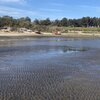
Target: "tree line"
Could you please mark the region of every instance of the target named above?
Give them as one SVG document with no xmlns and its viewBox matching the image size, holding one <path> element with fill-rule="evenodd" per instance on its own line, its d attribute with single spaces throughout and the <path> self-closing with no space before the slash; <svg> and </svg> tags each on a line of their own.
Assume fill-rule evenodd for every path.
<svg viewBox="0 0 100 100">
<path fill-rule="evenodd" d="M 60 20 L 58 19 L 54 20 L 50 20 L 49 18 L 42 20 L 36 19 L 33 21 L 28 17 L 24 17 L 17 19 L 14 18 L 10 16 L 2 16 L 4 17 L 0 17 L 0 27 L 4 27 L 6 26 L 8 27 L 21 28 L 21 27 L 31 29 L 38 26 L 51 26 L 66 27 L 99 27 L 100 25 L 100 18 L 94 17 L 85 17 L 77 19 L 73 19 L 63 18 Z"/>
</svg>

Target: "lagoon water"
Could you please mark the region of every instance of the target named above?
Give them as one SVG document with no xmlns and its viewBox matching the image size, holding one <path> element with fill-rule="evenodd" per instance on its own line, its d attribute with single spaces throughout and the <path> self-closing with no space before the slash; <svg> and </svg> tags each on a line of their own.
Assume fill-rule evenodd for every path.
<svg viewBox="0 0 100 100">
<path fill-rule="evenodd" d="M 100 100 L 100 39 L 97 38 L 93 39 L 84 39 L 62 38 L 47 38 L 40 37 L 36 38 L 32 38 L 14 39 L 0 39 L 0 100 Z"/>
</svg>

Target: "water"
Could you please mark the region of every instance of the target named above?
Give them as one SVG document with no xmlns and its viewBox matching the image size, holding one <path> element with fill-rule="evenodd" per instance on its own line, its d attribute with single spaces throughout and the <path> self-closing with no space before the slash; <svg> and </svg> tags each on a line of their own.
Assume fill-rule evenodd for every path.
<svg viewBox="0 0 100 100">
<path fill-rule="evenodd" d="M 22 39 L 0 39 L 0 100 L 99 100 L 100 98 L 100 45 L 100 39 L 84 39 L 62 38 L 24 38 Z"/>
</svg>

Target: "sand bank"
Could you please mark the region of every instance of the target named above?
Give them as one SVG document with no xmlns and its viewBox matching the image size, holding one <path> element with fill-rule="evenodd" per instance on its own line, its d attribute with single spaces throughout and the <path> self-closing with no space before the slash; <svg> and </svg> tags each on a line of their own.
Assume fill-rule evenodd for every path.
<svg viewBox="0 0 100 100">
<path fill-rule="evenodd" d="M 55 35 L 51 33 L 43 32 L 40 33 L 42 34 L 37 34 L 34 32 L 26 32 L 22 33 L 18 32 L 0 32 L 0 37 L 28 37 L 26 36 L 30 37 L 41 36 L 54 37 L 74 37 L 72 38 L 76 37 L 74 38 L 78 37 L 82 38 L 87 37 L 100 37 L 100 33 L 85 33 L 79 32 L 75 33 L 77 32 L 73 33 L 61 33 L 61 35 Z"/>
</svg>

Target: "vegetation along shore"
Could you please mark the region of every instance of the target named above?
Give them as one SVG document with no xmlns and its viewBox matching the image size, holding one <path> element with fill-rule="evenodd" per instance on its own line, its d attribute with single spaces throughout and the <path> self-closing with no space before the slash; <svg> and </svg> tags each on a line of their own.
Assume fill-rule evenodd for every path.
<svg viewBox="0 0 100 100">
<path fill-rule="evenodd" d="M 4 17 L 0 17 L 0 36 L 58 36 L 75 37 L 100 37 L 100 18 L 92 17 L 94 18 L 89 17 L 85 17 L 78 19 L 72 19 L 62 18 L 61 20 L 55 19 L 57 20 L 50 20 L 49 18 L 40 20 L 36 19 L 33 21 L 28 17 L 24 17 L 17 19 L 12 18 L 14 17 L 6 16 L 2 16 Z"/>
</svg>

